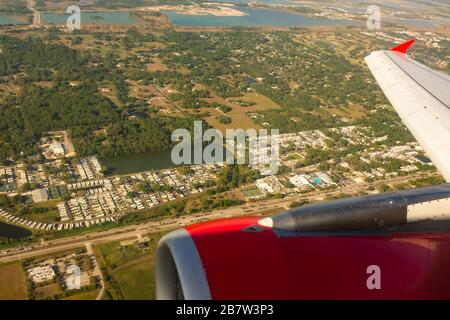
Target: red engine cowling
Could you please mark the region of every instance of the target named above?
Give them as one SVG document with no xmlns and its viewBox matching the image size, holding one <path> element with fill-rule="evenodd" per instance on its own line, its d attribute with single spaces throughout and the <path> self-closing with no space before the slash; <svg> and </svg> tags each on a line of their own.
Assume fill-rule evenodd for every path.
<svg viewBox="0 0 450 320">
<path fill-rule="evenodd" d="M 174 231 L 163 238 L 157 251 L 156 279 L 157 295 L 159 299 L 384 299 L 450 299 L 450 232 L 449 222 L 421 222 L 387 230 L 364 232 L 347 232 L 313 233 L 276 230 L 258 225 L 259 216 L 210 222 L 196 225 Z"/>
</svg>

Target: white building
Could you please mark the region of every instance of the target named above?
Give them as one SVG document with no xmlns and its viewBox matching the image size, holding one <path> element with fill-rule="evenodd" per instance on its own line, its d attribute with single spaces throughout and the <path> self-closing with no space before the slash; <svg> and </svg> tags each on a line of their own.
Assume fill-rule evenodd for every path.
<svg viewBox="0 0 450 320">
<path fill-rule="evenodd" d="M 257 180 L 255 183 L 258 188 L 262 191 L 266 193 L 273 193 L 282 192 L 284 191 L 283 187 L 276 177 L 274 176 L 269 176 L 262 179 Z"/>
<path fill-rule="evenodd" d="M 47 190 L 45 189 L 37 189 L 33 191 L 32 190 L 32 195 L 33 201 L 37 203 L 40 202 L 44 202 L 49 200 L 49 196 Z"/>
<path fill-rule="evenodd" d="M 322 182 L 329 185 L 334 184 L 335 184 L 329 176 L 328 174 L 321 172 L 319 172 L 316 174 L 318 178 L 320 178 Z"/>
<path fill-rule="evenodd" d="M 58 156 L 64 156 L 65 154 L 64 146 L 60 143 L 52 143 L 54 144 L 50 145 L 50 148 L 49 148 L 52 153 Z"/>
<path fill-rule="evenodd" d="M 48 281 L 53 280 L 55 276 L 55 273 L 53 269 L 50 265 L 46 265 L 44 266 L 39 266 L 28 270 L 28 275 L 31 280 L 35 283 L 40 283 Z"/>
<path fill-rule="evenodd" d="M 291 183 L 296 187 L 302 187 L 310 185 L 310 184 L 307 178 L 303 175 L 295 175 L 289 179 L 290 183 Z"/>
</svg>

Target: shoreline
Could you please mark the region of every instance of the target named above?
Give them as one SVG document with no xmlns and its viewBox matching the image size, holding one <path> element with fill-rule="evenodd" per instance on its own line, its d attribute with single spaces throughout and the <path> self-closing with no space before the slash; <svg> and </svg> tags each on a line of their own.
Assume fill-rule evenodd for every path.
<svg viewBox="0 0 450 320">
<path fill-rule="evenodd" d="M 170 5 L 155 6 L 144 8 L 139 11 L 160 12 L 169 11 L 174 12 L 180 15 L 201 16 L 212 15 L 218 17 L 239 17 L 248 16 L 248 14 L 244 12 L 234 8 L 236 6 L 232 5 L 214 4 L 215 7 L 207 8 L 191 5 L 176 5 L 178 6 Z"/>
</svg>

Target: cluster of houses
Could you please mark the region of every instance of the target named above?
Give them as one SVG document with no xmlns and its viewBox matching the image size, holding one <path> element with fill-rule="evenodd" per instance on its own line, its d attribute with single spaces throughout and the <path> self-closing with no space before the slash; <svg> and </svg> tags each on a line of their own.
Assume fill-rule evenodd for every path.
<svg viewBox="0 0 450 320">
<path fill-rule="evenodd" d="M 106 178 L 102 173 L 102 168 L 98 159 L 93 156 L 81 158 L 74 168 L 76 175 L 72 174 L 71 166 L 59 160 L 54 161 L 54 165 L 64 171 L 63 164 L 74 178 L 72 183 L 63 183 L 55 177 L 51 178 L 52 186 L 47 188 L 52 170 L 45 170 L 42 164 L 28 167 L 25 172 L 24 167 L 0 168 L 0 179 L 3 183 L 26 182 L 35 182 L 44 187 L 30 192 L 35 203 L 39 202 L 63 198 L 67 200 L 56 205 L 60 216 L 60 221 L 51 223 L 32 221 L 0 209 L 0 218 L 32 229 L 45 230 L 62 230 L 86 227 L 99 224 L 114 222 L 128 212 L 144 210 L 200 192 L 212 186 L 223 164 L 205 164 L 176 169 L 167 169 Z M 291 151 L 296 150 L 292 155 L 297 155 L 297 159 L 289 159 L 289 155 L 281 157 L 280 161 L 295 169 L 289 173 L 276 176 L 272 174 L 256 181 L 255 186 L 264 194 L 270 194 L 301 191 L 306 188 L 319 188 L 336 185 L 330 175 L 317 169 L 296 169 L 295 164 L 302 156 L 302 151 L 309 147 L 321 149 L 326 149 L 330 138 L 319 129 L 273 136 L 261 136 L 255 141 L 257 153 L 252 155 L 265 160 L 253 167 L 263 174 L 272 160 L 270 149 L 276 138 L 281 148 Z M 419 169 L 413 164 L 418 162 L 430 164 L 429 159 L 422 157 L 423 152 L 417 142 L 389 148 L 374 148 L 361 154 L 360 160 L 369 163 L 375 160 L 389 158 L 404 160 L 406 164 L 401 170 L 411 172 Z M 347 126 L 329 129 L 351 144 L 365 144 L 370 137 L 365 127 Z M 371 170 L 374 172 L 361 172 L 354 170 L 345 170 L 337 179 L 340 183 L 351 181 L 359 182 L 371 177 L 382 177 L 387 174 L 380 168 Z M 350 167 L 344 158 L 339 164 L 344 168 Z M 292 161 L 293 165 L 287 163 Z"/>
<path fill-rule="evenodd" d="M 75 227 L 79 224 L 88 226 L 93 224 L 116 221 L 122 215 L 128 211 L 144 210 L 157 206 L 162 203 L 171 201 L 203 191 L 202 185 L 214 179 L 220 165 L 202 165 L 190 167 L 190 172 L 184 175 L 180 174 L 176 169 L 168 169 L 155 172 L 144 172 L 121 178 L 99 179 L 71 184 L 67 186 L 73 197 L 67 201 L 59 203 L 57 207 L 60 214 L 61 222 L 68 224 L 68 228 Z M 76 190 L 83 190 L 84 196 L 75 196 Z M 149 189 L 142 190 L 142 186 Z M 58 229 L 63 228 L 59 224 Z"/>
<path fill-rule="evenodd" d="M 65 220 L 65 221 L 49 223 L 51 222 L 40 222 L 18 216 L 5 210 L 0 208 L 0 218 L 8 222 L 26 227 L 30 229 L 40 230 L 43 231 L 58 230 L 58 231 L 78 228 L 89 227 L 94 225 L 106 223 L 111 222 L 115 222 L 119 217 L 106 217 L 96 218 L 92 220 L 80 221 L 81 222 L 71 221 Z"/>
<path fill-rule="evenodd" d="M 423 148 L 416 142 L 412 142 L 405 145 L 394 146 L 388 149 L 364 153 L 364 155 L 360 157 L 360 160 L 369 164 L 376 160 L 381 161 L 389 158 L 401 160 L 405 163 L 399 170 L 406 173 L 411 173 L 415 172 L 419 169 L 416 164 L 418 163 L 431 166 L 432 162 L 428 157 L 424 156 Z M 355 182 L 361 182 L 366 179 L 389 177 L 394 176 L 398 176 L 400 172 L 388 172 L 384 167 L 378 167 L 370 169 L 370 172 L 362 172 L 353 170 L 351 173 L 352 180 Z"/>
<path fill-rule="evenodd" d="M 327 173 L 323 172 L 314 172 L 312 173 L 301 173 L 303 174 L 292 173 L 284 177 L 289 181 L 290 185 L 289 187 L 284 185 L 280 181 L 278 177 L 274 176 L 269 176 L 259 179 L 255 183 L 256 187 L 265 194 L 272 194 L 279 193 L 283 194 L 287 192 L 298 191 L 310 188 L 314 189 L 332 186 L 336 184 L 331 177 Z"/>
<path fill-rule="evenodd" d="M 258 189 L 265 193 L 271 193 L 269 194 L 278 193 L 284 193 L 284 189 L 283 185 L 279 182 L 278 178 L 274 176 L 267 176 L 267 177 L 257 180 L 255 183 Z"/>
<path fill-rule="evenodd" d="M 0 192 L 5 192 L 14 190 L 16 187 L 15 176 L 15 169 L 13 168 L 8 168 L 10 167 L 6 168 L 0 169 Z"/>
<path fill-rule="evenodd" d="M 278 144 L 280 150 L 284 147 L 290 147 L 293 149 L 305 149 L 306 147 L 325 148 L 327 139 L 329 139 L 326 135 L 319 130 L 311 130 L 301 132 L 272 135 L 253 137 L 249 138 L 249 145 L 253 146 L 249 150 L 250 159 L 255 159 L 255 163 L 249 163 L 252 168 L 259 171 L 263 175 L 268 175 L 270 171 L 270 166 L 280 166 L 279 154 L 273 154 L 273 152 Z"/>
<path fill-rule="evenodd" d="M 0 218 L 1 218 L 6 221 L 9 222 L 27 227 L 32 229 L 43 230 L 51 230 L 56 228 L 58 224 L 54 223 L 51 223 L 39 222 L 24 218 L 20 217 L 19 217 L 0 208 Z"/>
<path fill-rule="evenodd" d="M 78 173 L 81 178 L 81 180 L 91 180 L 99 176 L 103 176 L 102 172 L 102 168 L 100 163 L 96 156 L 92 156 L 90 157 L 81 158 L 79 164 L 77 164 L 77 169 Z"/>
<path fill-rule="evenodd" d="M 86 227 L 116 221 L 127 212 L 152 208 L 161 204 L 204 191 L 208 182 L 215 180 L 217 173 L 224 164 L 211 164 L 191 166 L 183 175 L 176 169 L 167 169 L 159 171 L 145 172 L 128 176 L 108 178 L 99 178 L 101 167 L 95 157 L 81 158 L 79 165 L 87 177 L 92 176 L 98 178 L 67 184 L 64 188 L 69 199 L 56 205 L 60 216 L 60 221 L 51 223 L 33 221 L 22 217 L 17 216 L 4 210 L 0 209 L 0 216 L 5 220 L 31 229 L 44 230 L 63 230 Z M 50 189 L 42 188 L 31 191 L 33 202 L 43 202 L 52 199 Z"/>
<path fill-rule="evenodd" d="M 377 32 L 360 32 L 363 34 L 372 37 L 374 37 L 380 40 L 389 41 L 396 43 L 401 43 L 405 42 L 405 34 L 408 38 L 412 38 L 425 44 L 430 47 L 435 48 L 441 48 L 441 42 L 446 41 L 450 41 L 450 38 L 431 32 L 398 31 L 393 34 L 399 35 L 397 36 L 383 32 L 379 31 Z"/>
<path fill-rule="evenodd" d="M 19 187 L 27 183 L 34 184 L 38 184 L 43 187 L 47 187 L 51 184 L 45 172 L 44 168 L 42 164 L 39 164 L 34 166 L 30 166 L 26 168 L 20 167 L 22 168 L 16 168 L 17 176 L 17 186 Z"/>
</svg>

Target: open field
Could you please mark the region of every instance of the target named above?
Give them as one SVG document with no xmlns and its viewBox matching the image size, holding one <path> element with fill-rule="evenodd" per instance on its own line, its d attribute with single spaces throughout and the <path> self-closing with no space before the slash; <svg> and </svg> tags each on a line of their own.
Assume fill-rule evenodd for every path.
<svg viewBox="0 0 450 320">
<path fill-rule="evenodd" d="M 114 242 L 110 243 L 104 244 L 98 246 L 99 251 L 104 258 L 107 265 L 113 268 L 123 265 L 131 261 L 136 258 L 141 254 L 135 245 L 120 246 L 120 242 Z"/>
<path fill-rule="evenodd" d="M 88 292 L 75 295 L 68 297 L 62 300 L 95 300 L 96 297 L 98 293 L 98 289 L 94 291 Z"/>
<path fill-rule="evenodd" d="M 263 111 L 271 109 L 279 109 L 280 107 L 279 105 L 267 97 L 257 92 L 248 92 L 250 93 L 245 93 L 243 97 L 238 99 L 245 101 L 256 103 L 254 104 L 256 105 L 245 107 L 238 106 L 240 107 L 233 110 L 233 111 L 237 113 L 246 112 Z"/>
<path fill-rule="evenodd" d="M 154 254 L 149 254 L 134 260 L 116 269 L 113 273 L 113 277 L 118 283 L 123 295 L 126 300 L 151 300 L 155 299 L 154 270 Z"/>
<path fill-rule="evenodd" d="M 163 72 L 167 70 L 168 69 L 166 65 L 162 63 L 160 59 L 152 59 L 155 60 L 151 63 L 147 64 L 147 70 L 150 72 L 155 72 L 159 71 Z"/>
<path fill-rule="evenodd" d="M 255 188 L 251 189 L 243 190 L 241 192 L 243 196 L 243 197 L 247 198 L 258 197 L 263 195 L 263 194 L 259 189 Z"/>
<path fill-rule="evenodd" d="M 53 201 L 49 201 L 40 203 L 33 203 L 32 208 L 48 210 L 48 211 L 40 213 L 35 213 L 27 214 L 26 217 L 35 221 L 40 221 L 44 222 L 53 221 L 59 221 L 59 213 L 56 207 L 56 206 L 59 201 L 60 200 L 51 200 Z"/>
<path fill-rule="evenodd" d="M 245 130 L 250 129 L 257 129 L 262 128 L 253 122 L 252 119 L 247 116 L 243 115 L 235 114 L 227 114 L 227 117 L 231 118 L 232 122 L 230 124 L 226 124 L 220 123 L 218 119 L 214 116 L 206 117 L 204 119 L 209 125 L 220 130 L 225 136 L 226 129 L 241 129 Z"/>
<path fill-rule="evenodd" d="M 29 297 L 27 296 L 26 279 L 22 267 L 19 261 L 16 262 L 5 264 L 0 265 L 0 300 L 25 300 Z"/>
<path fill-rule="evenodd" d="M 36 289 L 36 299 L 38 300 L 42 300 L 50 298 L 61 293 L 62 293 L 57 283 L 54 283 L 47 285 Z"/>
<path fill-rule="evenodd" d="M 154 256 L 157 244 L 164 233 L 157 233 L 148 235 L 143 234 L 147 244 L 146 248 L 139 248 L 137 242 L 138 237 L 124 239 L 120 241 L 111 242 L 98 245 L 94 248 L 99 254 L 99 259 L 101 267 L 106 269 L 108 273 L 116 285 L 113 290 L 120 290 L 120 295 L 126 300 L 148 300 L 155 299 L 154 274 Z M 112 290 L 113 284 L 107 281 L 106 288 Z"/>
<path fill-rule="evenodd" d="M 225 134 L 225 129 L 260 129 L 261 127 L 258 123 L 257 125 L 247 113 L 260 112 L 272 109 L 278 109 L 281 107 L 266 96 L 256 92 L 249 92 L 238 98 L 229 98 L 225 100 L 215 95 L 211 98 L 203 99 L 210 103 L 217 103 L 228 106 L 232 109 L 226 114 L 219 110 L 204 108 L 201 109 L 202 112 L 207 112 L 211 115 L 203 118 L 209 125 L 220 130 Z M 220 123 L 216 116 L 225 115 L 233 121 L 229 124 Z"/>
</svg>

